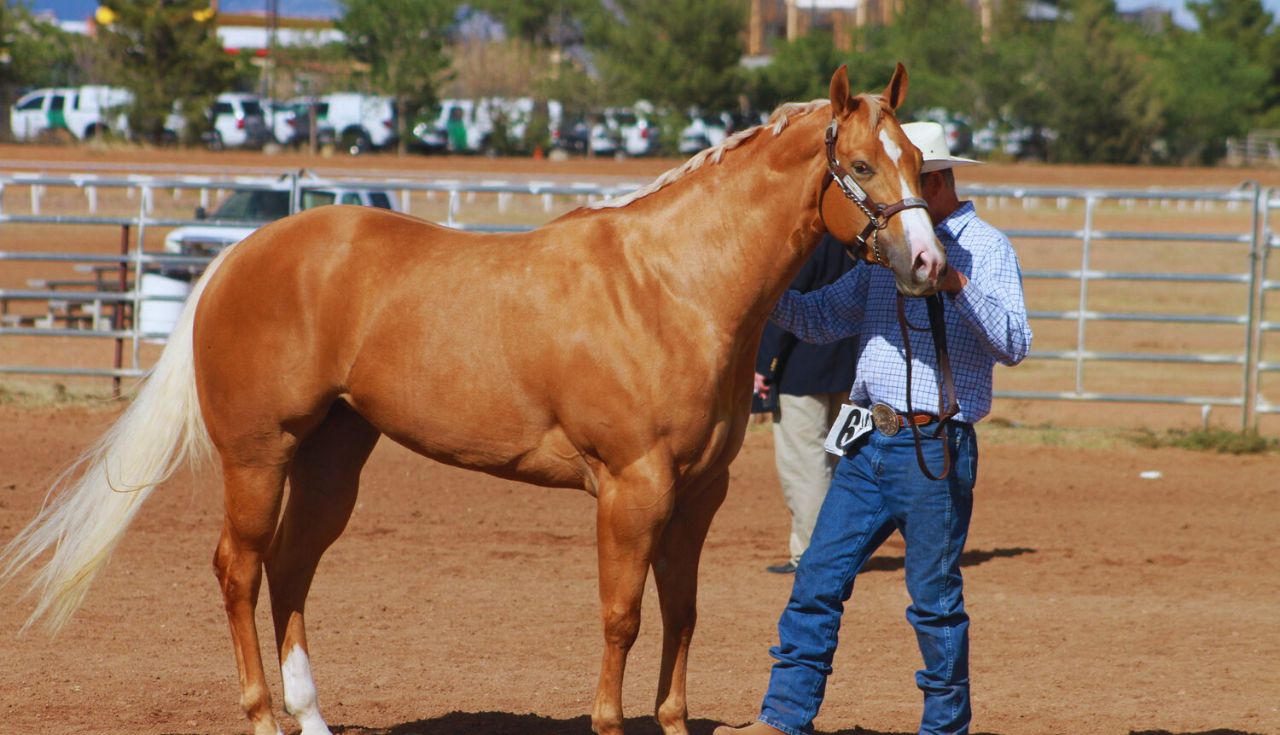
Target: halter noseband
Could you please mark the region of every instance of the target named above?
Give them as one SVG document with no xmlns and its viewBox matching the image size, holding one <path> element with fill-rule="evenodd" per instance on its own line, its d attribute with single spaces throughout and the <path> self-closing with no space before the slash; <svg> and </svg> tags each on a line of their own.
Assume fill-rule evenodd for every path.
<svg viewBox="0 0 1280 735">
<path fill-rule="evenodd" d="M 849 171 L 840 163 L 835 151 L 838 134 L 838 121 L 833 118 L 826 129 L 825 138 L 828 175 L 822 187 L 818 200 L 819 214 L 825 227 L 825 218 L 822 214 L 822 201 L 830 184 L 834 181 L 847 198 L 857 206 L 869 220 L 866 226 L 855 238 L 856 248 L 849 243 L 843 243 L 850 258 L 859 259 L 870 246 L 876 263 L 886 267 L 891 265 L 884 258 L 878 244 L 878 233 L 886 228 L 891 217 L 907 209 L 914 208 L 928 209 L 927 203 L 920 197 L 909 197 L 888 205 L 876 202 L 857 182 Z"/>
</svg>

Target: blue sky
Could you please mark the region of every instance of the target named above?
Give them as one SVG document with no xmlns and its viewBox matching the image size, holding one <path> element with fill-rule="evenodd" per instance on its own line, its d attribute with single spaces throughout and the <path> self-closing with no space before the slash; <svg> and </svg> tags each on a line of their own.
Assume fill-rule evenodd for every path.
<svg viewBox="0 0 1280 735">
<path fill-rule="evenodd" d="M 90 16 L 98 5 L 97 0 L 34 0 L 33 7 L 37 10 L 52 10 L 61 20 L 81 20 Z M 338 0 L 279 0 L 278 4 L 282 14 L 307 17 L 333 17 L 338 6 Z M 1189 26 L 1191 16 L 1185 9 L 1184 0 L 1118 0 L 1119 7 L 1125 10 L 1152 5 L 1157 5 L 1175 9 L 1175 19 L 1181 24 Z M 264 0 L 221 0 L 221 9 L 225 12 L 241 12 L 264 11 L 268 3 Z M 1263 0 L 1263 5 L 1274 15 L 1280 16 L 1280 0 Z"/>
<path fill-rule="evenodd" d="M 99 5 L 98 0 L 32 0 L 32 6 L 36 11 L 53 10 L 60 20 L 82 20 L 90 17 Z M 309 17 L 331 17 L 336 14 L 338 0 L 278 0 L 278 7 L 283 15 Z M 220 9 L 224 12 L 265 12 L 268 4 L 266 0 L 221 0 Z"/>
</svg>

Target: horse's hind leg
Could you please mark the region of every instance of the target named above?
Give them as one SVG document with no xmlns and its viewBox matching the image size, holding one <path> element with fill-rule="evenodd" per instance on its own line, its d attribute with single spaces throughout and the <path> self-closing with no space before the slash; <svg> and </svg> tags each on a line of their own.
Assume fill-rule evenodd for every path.
<svg viewBox="0 0 1280 735">
<path fill-rule="evenodd" d="M 235 653 L 241 687 L 241 706 L 250 720 L 255 735 L 277 735 L 280 731 L 273 716 L 269 691 L 265 680 L 254 616 L 261 580 L 262 566 L 276 527 L 283 490 L 286 462 L 253 466 L 241 465 L 223 458 L 226 513 L 223 530 L 214 557 L 214 567 L 223 595 Z"/>
<path fill-rule="evenodd" d="M 688 652 L 695 625 L 698 569 L 702 547 L 712 519 L 725 497 L 729 480 L 728 472 L 722 472 L 697 486 L 688 488 L 690 494 L 677 498 L 674 510 L 661 536 L 654 556 L 653 567 L 663 621 L 663 645 L 655 714 L 666 735 L 687 735 L 686 673 Z"/>
<path fill-rule="evenodd" d="M 290 495 L 266 564 L 271 605 L 281 665 L 286 711 L 298 721 L 304 735 L 330 735 L 319 710 L 316 690 L 312 677 L 304 625 L 304 604 L 321 555 L 344 531 L 356 501 L 359 475 L 380 434 L 370 424 L 343 403 L 336 403 L 322 424 L 303 441 L 296 452 L 289 475 Z"/>
</svg>

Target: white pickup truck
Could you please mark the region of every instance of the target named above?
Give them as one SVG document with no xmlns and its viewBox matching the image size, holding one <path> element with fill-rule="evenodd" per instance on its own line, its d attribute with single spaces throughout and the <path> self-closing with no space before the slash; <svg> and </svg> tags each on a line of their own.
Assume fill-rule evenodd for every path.
<svg viewBox="0 0 1280 735">
<path fill-rule="evenodd" d="M 107 133 L 113 133 L 128 136 L 126 109 L 133 101 L 132 93 L 122 88 L 94 85 L 75 87 L 37 89 L 21 97 L 10 109 L 10 129 L 15 140 L 32 141 L 64 129 L 78 140 L 88 140 Z"/>
<path fill-rule="evenodd" d="M 289 215 L 291 191 L 287 188 L 272 189 L 245 189 L 236 191 L 223 201 L 212 214 L 205 214 L 202 208 L 196 210 L 196 218 L 212 220 L 209 225 L 192 225 L 175 228 L 166 235 L 163 248 L 166 252 L 187 255 L 213 254 L 245 238 L 263 224 Z M 394 198 L 388 191 L 376 188 L 320 186 L 303 185 L 300 190 L 300 208 L 304 210 L 330 204 L 353 204 L 398 211 Z"/>
</svg>

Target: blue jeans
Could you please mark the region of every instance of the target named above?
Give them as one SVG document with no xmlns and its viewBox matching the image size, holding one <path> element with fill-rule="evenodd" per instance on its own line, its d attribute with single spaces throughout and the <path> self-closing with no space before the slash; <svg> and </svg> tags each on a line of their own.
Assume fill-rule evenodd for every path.
<svg viewBox="0 0 1280 735">
<path fill-rule="evenodd" d="M 968 617 L 964 608 L 959 564 L 970 521 L 978 455 L 973 426 L 951 422 L 944 435 L 952 454 L 952 473 L 942 481 L 930 481 L 920 470 L 910 428 L 890 438 L 874 430 L 838 464 L 810 542 L 797 570 L 790 599 L 779 621 L 779 644 L 769 650 L 775 661 L 759 720 L 791 735 L 808 734 L 822 701 L 836 646 L 841 616 L 858 571 L 896 528 L 905 537 L 905 580 L 912 602 L 905 615 L 915 630 L 924 663 L 915 679 L 924 696 L 921 735 L 967 734 L 971 718 L 968 661 Z M 922 427 L 922 448 L 931 473 L 940 474 L 943 464 L 943 439 L 928 438 L 937 425 Z"/>
</svg>

